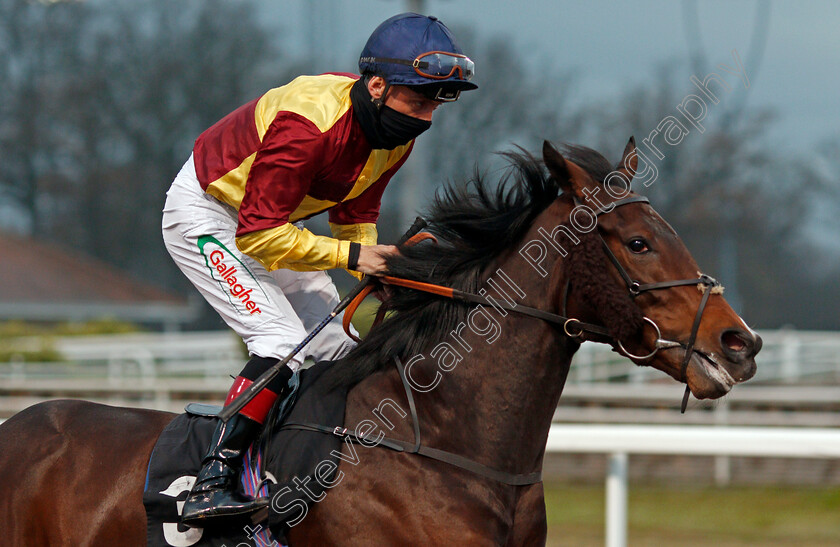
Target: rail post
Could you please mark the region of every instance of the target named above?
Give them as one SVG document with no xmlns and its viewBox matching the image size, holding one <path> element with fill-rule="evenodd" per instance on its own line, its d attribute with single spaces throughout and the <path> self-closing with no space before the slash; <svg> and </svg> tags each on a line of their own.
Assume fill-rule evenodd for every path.
<svg viewBox="0 0 840 547">
<path fill-rule="evenodd" d="M 627 521 L 628 489 L 627 485 L 628 475 L 628 454 L 624 452 L 614 452 L 609 455 L 606 485 L 606 547 L 627 547 Z"/>
</svg>

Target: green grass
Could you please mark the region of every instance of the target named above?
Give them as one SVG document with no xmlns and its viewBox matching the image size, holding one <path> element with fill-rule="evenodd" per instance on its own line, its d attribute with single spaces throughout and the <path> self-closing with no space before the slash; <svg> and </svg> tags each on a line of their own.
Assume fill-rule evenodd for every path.
<svg viewBox="0 0 840 547">
<path fill-rule="evenodd" d="M 629 488 L 628 525 L 628 544 L 632 546 L 836 546 L 840 545 L 840 488 L 777 487 L 677 488 L 631 484 Z M 548 523 L 548 546 L 599 546 L 604 544 L 604 486 L 585 486 L 554 482 L 545 482 Z"/>
<path fill-rule="evenodd" d="M 65 322 L 57 323 L 35 323 L 15 320 L 0 322 L 0 339 L 31 336 L 66 336 L 85 335 L 114 334 L 138 332 L 143 330 L 138 324 L 112 319 L 100 319 L 98 320 Z"/>
<path fill-rule="evenodd" d="M 127 322 L 109 319 L 81 322 L 43 323 L 35 323 L 20 321 L 10 321 L 0 322 L 0 362 L 20 361 L 31 362 L 52 362 L 63 361 L 62 355 L 54 349 L 54 337 L 61 336 L 80 336 L 87 335 L 128 333 L 141 331 L 140 326 Z"/>
</svg>

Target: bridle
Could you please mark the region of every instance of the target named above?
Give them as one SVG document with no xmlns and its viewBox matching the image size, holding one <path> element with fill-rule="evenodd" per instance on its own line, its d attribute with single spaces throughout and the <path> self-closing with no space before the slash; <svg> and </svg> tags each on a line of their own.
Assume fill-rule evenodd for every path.
<svg viewBox="0 0 840 547">
<path fill-rule="evenodd" d="M 676 341 L 662 339 L 660 329 L 652 319 L 644 317 L 644 321 L 652 326 L 656 332 L 656 337 L 653 351 L 647 355 L 637 356 L 630 353 L 622 344 L 620 340 L 615 340 L 620 351 L 626 356 L 632 359 L 643 360 L 651 359 L 660 349 L 685 348 L 680 371 L 681 380 L 686 383 L 686 387 L 681 406 L 681 413 L 685 412 L 690 392 L 687 380 L 687 368 L 693 353 L 693 349 L 704 311 L 713 289 L 720 286 L 719 282 L 712 277 L 702 273 L 698 278 L 659 282 L 645 283 L 633 279 L 618 260 L 599 231 L 598 235 L 605 253 L 617 270 L 627 287 L 631 298 L 635 298 L 645 292 L 683 286 L 692 285 L 703 286 L 703 292 L 686 345 Z M 594 211 L 596 217 L 613 211 L 617 207 L 634 203 L 642 203 L 649 204 L 648 198 L 641 196 L 634 196 L 621 199 Z M 579 203 L 576 197 L 574 202 Z"/>
<path fill-rule="evenodd" d="M 584 335 L 588 333 L 607 338 L 620 353 L 633 360 L 644 361 L 650 359 L 660 350 L 683 348 L 685 352 L 681 365 L 680 376 L 686 387 L 681 406 L 681 412 L 685 412 L 690 392 L 687 381 L 687 368 L 692 356 L 703 313 L 713 289 L 720 286 L 719 282 L 710 276 L 702 274 L 697 278 L 647 283 L 633 279 L 608 246 L 602 234 L 598 231 L 604 252 L 623 280 L 632 299 L 648 291 L 667 289 L 681 286 L 696 285 L 704 288 L 687 343 L 663 339 L 658 325 L 650 318 L 644 316 L 643 321 L 655 330 L 656 336 L 653 351 L 645 355 L 634 355 L 625 348 L 621 341 L 613 337 L 604 326 L 585 322 L 566 316 L 566 301 L 569 290 L 569 279 L 563 293 L 562 314 L 557 314 L 513 302 L 508 303 L 504 298 L 491 301 L 485 296 L 435 284 L 388 276 L 377 278 L 383 283 L 417 290 L 475 305 L 487 305 L 540 319 L 561 326 L 566 335 L 574 339 L 585 340 Z M 630 196 L 596 209 L 589 209 L 597 217 L 611 212 L 619 207 L 636 203 L 650 204 L 648 198 L 641 196 Z M 345 331 L 352 336 L 349 329 L 350 318 L 360 302 L 373 289 L 372 285 L 368 291 L 361 293 L 348 309 L 344 319 Z M 408 241 L 409 245 L 434 237 L 427 233 L 422 233 Z M 579 199 L 575 198 L 576 205 L 580 205 Z"/>
<path fill-rule="evenodd" d="M 565 316 L 569 283 L 568 279 L 563 294 L 562 315 L 549 312 L 504 299 L 490 301 L 486 293 L 477 294 L 439 285 L 388 276 L 378 278 L 382 283 L 404 287 L 434 294 L 470 304 L 487 305 L 540 319 L 561 326 L 566 335 L 574 339 L 581 339 L 586 332 L 606 337 L 613 341 L 619 352 L 634 360 L 646 360 L 651 358 L 660 350 L 684 347 L 685 353 L 681 367 L 682 380 L 687 382 L 686 373 L 704 310 L 712 291 L 719 283 L 711 277 L 701 274 L 699 278 L 649 283 L 643 283 L 632 278 L 610 249 L 601 233 L 597 232 L 605 253 L 624 281 L 632 299 L 645 292 L 689 285 L 696 285 L 705 287 L 687 343 L 662 339 L 659 327 L 652 319 L 644 316 L 643 321 L 655 328 L 656 338 L 653 351 L 647 355 L 639 356 L 631 354 L 618 339 L 613 338 L 605 327 Z M 531 484 L 541 481 L 541 472 L 514 474 L 494 469 L 450 452 L 425 446 L 421 442 L 419 424 L 414 401 L 404 367 L 399 358 L 394 358 L 408 400 L 415 439 L 413 443 L 395 439 L 385 438 L 378 440 L 378 445 L 397 451 L 415 454 L 438 460 L 505 484 L 519 486 Z M 363 443 L 369 439 L 359 437 L 344 426 L 334 427 L 305 422 L 284 424 L 280 429 L 300 429 L 338 436 L 348 442 Z M 646 197 L 634 196 L 618 200 L 605 207 L 593 211 L 595 217 L 612 212 L 615 208 L 635 203 L 650 203 Z M 349 327 L 350 318 L 359 304 L 375 287 L 371 284 L 362 291 L 347 308 L 344 319 L 345 331 L 352 337 Z M 436 239 L 429 233 L 419 233 L 405 244 L 411 245 L 426 239 Z M 690 390 L 687 385 L 680 411 L 685 411 Z"/>
</svg>

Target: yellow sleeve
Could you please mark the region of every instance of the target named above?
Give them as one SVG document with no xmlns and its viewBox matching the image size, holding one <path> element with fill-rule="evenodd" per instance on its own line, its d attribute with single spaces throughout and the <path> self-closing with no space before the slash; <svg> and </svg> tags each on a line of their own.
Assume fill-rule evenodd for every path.
<svg viewBox="0 0 840 547">
<path fill-rule="evenodd" d="M 317 235 L 306 229 L 299 229 L 289 222 L 273 228 L 252 232 L 236 238 L 236 244 L 240 251 L 256 260 L 270 271 L 282 268 L 298 271 L 315 271 L 347 267 L 350 246 L 350 242 Z"/>
<path fill-rule="evenodd" d="M 377 245 L 378 234 L 376 224 L 370 223 L 346 224 L 348 225 L 329 223 L 330 228 L 333 235 L 338 240 L 350 242 L 357 242 L 363 245 Z M 359 279 L 364 275 L 359 272 L 351 270 L 347 270 L 350 274 Z"/>
<path fill-rule="evenodd" d="M 364 223 L 343 225 L 339 224 L 329 223 L 330 228 L 333 235 L 336 239 L 357 242 L 363 245 L 376 245 L 378 236 L 376 225 L 372 223 Z"/>
</svg>

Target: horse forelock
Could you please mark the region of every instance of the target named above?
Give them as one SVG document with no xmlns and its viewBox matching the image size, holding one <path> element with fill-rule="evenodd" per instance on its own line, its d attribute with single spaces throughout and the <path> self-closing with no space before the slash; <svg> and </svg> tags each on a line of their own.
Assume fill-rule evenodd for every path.
<svg viewBox="0 0 840 547">
<path fill-rule="evenodd" d="M 584 170 L 597 182 L 602 183 L 614 169 L 609 161 L 600 153 L 593 149 L 579 145 L 564 144 L 561 148 L 563 154 L 566 159 L 573 162 Z"/>
<path fill-rule="evenodd" d="M 596 232 L 593 231 L 579 236 L 580 242 L 572 247 L 564 264 L 569 282 L 570 293 L 573 297 L 581 299 L 592 307 L 598 320 L 606 326 L 613 337 L 625 343 L 636 335 L 642 327 L 643 315 L 641 311 L 629 296 L 628 291 L 609 274 L 614 267 L 608 262 L 603 250 L 601 241 Z"/>
<path fill-rule="evenodd" d="M 617 283 L 609 274 L 615 269 L 607 260 L 603 250 L 601 240 L 595 230 L 579 235 L 580 243 L 573 246 L 565 265 L 570 284 L 570 289 L 591 306 L 599 320 L 607 327 L 616 339 L 626 342 L 642 328 L 643 316 L 640 310 L 629 296 L 625 287 Z M 584 146 L 566 144 L 561 148 L 565 157 L 583 169 L 595 181 L 602 184 L 614 170 L 612 164 L 599 152 Z"/>
</svg>

